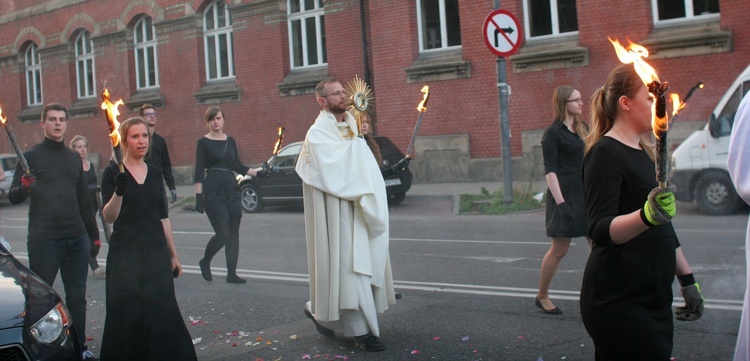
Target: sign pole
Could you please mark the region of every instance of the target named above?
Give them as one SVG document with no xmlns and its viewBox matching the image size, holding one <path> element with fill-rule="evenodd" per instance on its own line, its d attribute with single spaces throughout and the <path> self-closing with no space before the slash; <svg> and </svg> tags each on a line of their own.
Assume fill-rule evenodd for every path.
<svg viewBox="0 0 750 361">
<path fill-rule="evenodd" d="M 500 130 L 501 128 L 501 150 L 503 166 L 503 182 L 504 186 L 503 195 L 503 203 L 508 204 L 513 204 L 513 189 L 512 164 L 510 140 L 511 136 L 510 131 L 508 105 L 509 88 L 507 83 L 506 66 L 505 58 L 502 56 L 498 56 L 496 61 L 497 69 L 497 84 L 499 96 Z M 500 0 L 495 0 L 495 10 L 500 8 Z"/>
</svg>

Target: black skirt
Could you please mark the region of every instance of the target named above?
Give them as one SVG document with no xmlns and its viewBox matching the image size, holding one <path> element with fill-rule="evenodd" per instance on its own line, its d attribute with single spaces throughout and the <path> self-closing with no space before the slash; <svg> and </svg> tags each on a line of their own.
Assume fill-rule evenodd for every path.
<svg viewBox="0 0 750 361">
<path fill-rule="evenodd" d="M 572 173 L 564 175 L 557 174 L 559 185 L 566 204 L 570 207 L 573 212 L 574 216 L 572 221 L 564 219 L 560 212 L 552 194 L 548 188 L 546 196 L 546 232 L 548 237 L 573 238 L 587 236 L 587 214 L 584 200 L 582 179 L 580 173 Z"/>
</svg>

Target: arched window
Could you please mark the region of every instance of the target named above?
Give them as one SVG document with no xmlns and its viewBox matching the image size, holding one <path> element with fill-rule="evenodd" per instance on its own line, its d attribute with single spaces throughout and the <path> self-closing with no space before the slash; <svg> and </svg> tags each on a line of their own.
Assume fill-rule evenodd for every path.
<svg viewBox="0 0 750 361">
<path fill-rule="evenodd" d="M 94 97 L 95 93 L 95 79 L 94 58 L 93 43 L 88 32 L 84 30 L 77 37 L 75 43 L 76 66 L 77 74 L 77 80 L 78 98 Z"/>
<path fill-rule="evenodd" d="M 221 80 L 235 77 L 235 72 L 233 58 L 233 44 L 231 20 L 229 10 L 224 1 L 216 1 L 207 8 L 204 15 L 204 40 L 205 56 L 207 80 Z"/>
<path fill-rule="evenodd" d="M 25 53 L 25 67 L 26 77 L 27 99 L 27 106 L 41 105 L 43 100 L 42 95 L 41 61 L 38 52 L 36 44 L 31 44 L 27 49 Z"/>
<path fill-rule="evenodd" d="M 133 31 L 134 35 L 134 49 L 137 89 L 144 89 L 159 87 L 157 47 L 155 28 L 152 23 L 152 18 L 148 16 L 143 16 L 136 24 Z"/>
<path fill-rule="evenodd" d="M 325 36 L 324 10 L 322 0 L 289 0 L 288 13 L 288 26 L 290 53 L 290 62 L 292 68 L 299 68 L 323 65 L 327 62 Z"/>
</svg>

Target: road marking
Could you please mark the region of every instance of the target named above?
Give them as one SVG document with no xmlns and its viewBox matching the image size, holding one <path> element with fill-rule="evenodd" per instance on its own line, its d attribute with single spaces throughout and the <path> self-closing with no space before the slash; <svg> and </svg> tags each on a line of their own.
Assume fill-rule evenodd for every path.
<svg viewBox="0 0 750 361">
<path fill-rule="evenodd" d="M 534 245 L 550 245 L 549 241 L 530 242 L 526 241 L 501 241 L 479 240 L 460 240 L 438 239 L 425 239 L 403 238 L 390 238 L 391 241 L 416 242 L 423 242 L 446 243 L 467 243 L 490 244 L 505 244 Z M 571 242 L 571 245 L 575 245 L 575 242 Z"/>
</svg>

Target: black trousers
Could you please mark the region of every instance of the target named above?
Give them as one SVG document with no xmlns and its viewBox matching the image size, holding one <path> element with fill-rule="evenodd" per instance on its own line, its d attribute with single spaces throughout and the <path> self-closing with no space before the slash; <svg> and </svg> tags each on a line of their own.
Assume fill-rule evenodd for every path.
<svg viewBox="0 0 750 361">
<path fill-rule="evenodd" d="M 235 275 L 237 267 L 239 252 L 239 228 L 242 215 L 241 200 L 241 195 L 238 189 L 227 189 L 225 188 L 216 192 L 204 190 L 204 205 L 205 211 L 214 230 L 215 234 L 209 241 L 205 250 L 204 257 L 205 261 L 210 262 L 211 260 L 222 247 L 225 247 L 225 252 L 228 275 Z"/>
</svg>

